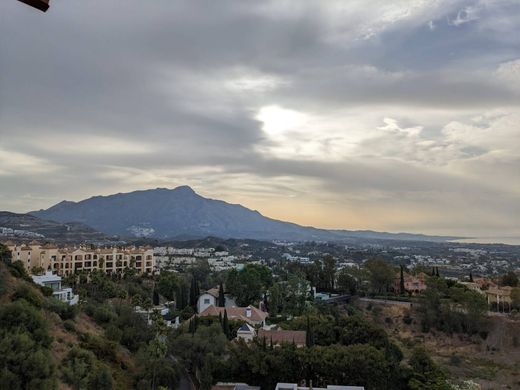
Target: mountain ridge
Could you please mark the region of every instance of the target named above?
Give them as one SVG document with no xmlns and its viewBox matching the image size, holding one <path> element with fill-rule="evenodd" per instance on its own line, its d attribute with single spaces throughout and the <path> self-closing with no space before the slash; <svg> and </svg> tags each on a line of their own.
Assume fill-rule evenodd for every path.
<svg viewBox="0 0 520 390">
<path fill-rule="evenodd" d="M 198 194 L 190 186 L 182 186 L 171 189 L 165 188 L 148 189 L 102 196 L 95 196 L 76 202 L 64 200 L 45 210 L 33 211 L 31 215 L 63 223 L 68 222 L 80 222 L 106 234 L 133 237 L 145 237 L 161 239 L 173 239 L 181 237 L 201 238 L 211 236 L 226 238 L 272 240 L 276 239 L 302 241 L 316 240 L 331 241 L 354 238 L 446 241 L 458 237 L 437 236 L 403 233 L 382 233 L 371 231 L 330 230 L 317 228 L 279 220 L 262 215 L 259 211 L 250 209 L 240 204 L 235 204 L 216 199 L 206 198 Z"/>
</svg>

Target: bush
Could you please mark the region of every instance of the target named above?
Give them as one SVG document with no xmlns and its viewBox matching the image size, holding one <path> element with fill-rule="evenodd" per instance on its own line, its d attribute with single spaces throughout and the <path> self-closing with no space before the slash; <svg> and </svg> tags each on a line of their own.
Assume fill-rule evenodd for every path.
<svg viewBox="0 0 520 390">
<path fill-rule="evenodd" d="M 38 295 L 34 289 L 26 285 L 20 285 L 16 290 L 13 296 L 13 300 L 25 299 L 23 300 L 25 300 L 34 306 L 39 307 L 41 307 L 43 302 L 42 298 Z"/>
<path fill-rule="evenodd" d="M 113 324 L 109 324 L 105 330 L 105 336 L 110 340 L 114 341 L 118 343 L 120 342 L 123 334 L 123 332 Z"/>
<path fill-rule="evenodd" d="M 99 337 L 88 334 L 82 334 L 80 337 L 80 343 L 81 347 L 90 351 L 94 353 L 97 357 L 101 359 L 106 360 L 116 361 L 116 345 L 113 341 L 108 341 Z"/>
<path fill-rule="evenodd" d="M 75 389 L 98 389 L 103 390 L 112 388 L 112 378 L 107 367 L 98 361 L 92 352 L 75 346 L 71 350 L 68 354 L 62 367 L 62 374 L 64 381 L 70 385 Z"/>
<path fill-rule="evenodd" d="M 24 279 L 28 281 L 32 281 L 32 280 L 29 276 L 26 271 L 23 263 L 19 260 L 17 260 L 17 261 L 9 263 L 8 264 L 9 270 L 10 272 L 14 277 Z"/>
<path fill-rule="evenodd" d="M 408 325 L 410 325 L 413 321 L 412 317 L 408 314 L 406 314 L 403 318 L 403 322 Z"/>
<path fill-rule="evenodd" d="M 99 305 L 89 304 L 84 307 L 85 313 L 91 317 L 99 324 L 103 325 L 113 321 L 116 317 L 115 313 L 112 310 L 110 306 L 106 305 Z"/>
<path fill-rule="evenodd" d="M 40 290 L 44 296 L 49 297 L 51 297 L 53 295 L 53 291 L 52 288 L 45 286 L 40 286 Z"/>
<path fill-rule="evenodd" d="M 59 315 L 62 320 L 67 320 L 74 319 L 77 313 L 77 309 L 76 306 L 69 305 L 69 304 L 61 301 L 55 298 L 50 298 L 47 302 L 46 308 L 51 311 Z"/>
<path fill-rule="evenodd" d="M 76 330 L 75 323 L 71 320 L 69 319 L 64 322 L 64 326 L 65 330 L 69 331 L 70 332 L 75 332 Z"/>
</svg>

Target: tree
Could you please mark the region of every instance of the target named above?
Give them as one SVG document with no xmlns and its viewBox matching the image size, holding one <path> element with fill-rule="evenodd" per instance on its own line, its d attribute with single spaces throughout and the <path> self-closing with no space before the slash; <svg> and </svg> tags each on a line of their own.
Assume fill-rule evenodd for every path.
<svg viewBox="0 0 520 390">
<path fill-rule="evenodd" d="M 474 281 L 473 276 L 471 271 L 470 270 L 469 278 L 469 282 L 473 283 Z"/>
<path fill-rule="evenodd" d="M 355 278 L 352 274 L 350 268 L 344 268 L 339 271 L 337 279 L 337 290 L 343 293 L 348 293 L 352 295 L 356 294 L 357 290 L 358 283 Z"/>
<path fill-rule="evenodd" d="M 157 289 L 154 289 L 153 292 L 152 297 L 152 301 L 154 306 L 158 306 L 160 302 L 160 298 Z"/>
<path fill-rule="evenodd" d="M 272 271 L 267 267 L 256 264 L 247 264 L 240 272 L 234 269 L 229 272 L 226 281 L 226 288 L 236 299 L 237 304 L 240 306 L 246 306 L 252 304 L 256 305 L 262 297 L 264 291 L 272 285 Z"/>
<path fill-rule="evenodd" d="M 412 376 L 408 384 L 411 389 L 418 390 L 447 390 L 451 389 L 450 385 L 446 382 L 446 377 L 444 374 L 428 355 L 425 349 L 420 347 L 414 349 L 411 356 L 410 355 L 409 363 L 413 371 Z"/>
<path fill-rule="evenodd" d="M 520 309 L 520 287 L 517 287 L 512 289 L 511 294 L 512 303 L 512 307 L 518 310 Z"/>
<path fill-rule="evenodd" d="M 393 281 L 395 276 L 395 272 L 392 266 L 382 259 L 371 259 L 366 262 L 365 266 L 368 270 L 370 274 L 370 281 L 373 292 L 380 293 L 386 292 Z"/>
<path fill-rule="evenodd" d="M 194 307 L 195 309 L 197 305 L 197 301 L 200 294 L 199 286 L 197 281 L 194 275 L 193 274 L 191 279 L 190 294 L 190 306 Z"/>
<path fill-rule="evenodd" d="M 167 300 L 171 301 L 176 299 L 176 293 L 179 287 L 179 279 L 175 273 L 171 272 L 162 272 L 159 277 L 159 279 L 157 283 L 156 288 L 159 294 L 166 298 Z"/>
<path fill-rule="evenodd" d="M 227 312 L 227 310 L 224 310 L 224 314 L 222 322 L 222 326 L 223 332 L 229 340 L 230 333 L 230 329 L 228 317 Z"/>
<path fill-rule="evenodd" d="M 306 339 L 306 346 L 308 347 L 312 347 L 314 344 L 314 339 L 312 331 L 312 328 L 310 324 L 310 320 L 308 316 L 307 317 Z M 265 338 L 264 339 L 265 341 Z"/>
<path fill-rule="evenodd" d="M 401 294 L 405 294 L 406 290 L 405 289 L 404 274 L 403 265 L 401 265 L 400 268 L 400 289 L 399 293 Z"/>
<path fill-rule="evenodd" d="M 504 286 L 517 287 L 519 284 L 519 280 L 517 275 L 512 271 L 510 271 L 501 277 L 500 282 L 501 285 Z"/>
<path fill-rule="evenodd" d="M 55 368 L 52 356 L 49 349 L 52 341 L 48 331 L 48 324 L 41 314 L 40 310 L 30 305 L 25 299 L 21 299 L 16 302 L 0 305 L 0 388 L 23 388 L 54 389 L 56 384 Z"/>
<path fill-rule="evenodd" d="M 12 257 L 11 251 L 8 248 L 8 247 L 0 243 L 0 261 L 1 261 L 7 264 L 10 263 L 11 263 Z"/>
<path fill-rule="evenodd" d="M 323 260 L 323 266 L 324 284 L 326 291 L 333 292 L 335 288 L 336 263 L 334 258 L 330 255 L 326 255 Z"/>
<path fill-rule="evenodd" d="M 225 307 L 225 301 L 224 288 L 222 283 L 220 283 L 219 288 L 218 297 L 218 301 L 217 306 L 220 307 Z"/>
</svg>

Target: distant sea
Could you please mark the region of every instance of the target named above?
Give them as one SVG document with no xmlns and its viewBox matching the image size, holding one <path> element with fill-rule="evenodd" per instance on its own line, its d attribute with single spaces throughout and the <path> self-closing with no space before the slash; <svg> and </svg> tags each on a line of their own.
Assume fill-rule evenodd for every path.
<svg viewBox="0 0 520 390">
<path fill-rule="evenodd" d="M 460 239 L 451 241 L 451 242 L 462 243 L 468 243 L 491 244 L 499 244 L 516 245 L 520 245 L 520 237 L 487 237 L 483 238 L 474 238 Z"/>
</svg>

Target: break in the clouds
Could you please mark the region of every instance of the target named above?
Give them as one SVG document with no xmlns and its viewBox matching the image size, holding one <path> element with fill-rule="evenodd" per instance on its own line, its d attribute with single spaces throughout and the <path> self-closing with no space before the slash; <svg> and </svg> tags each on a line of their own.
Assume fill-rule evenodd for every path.
<svg viewBox="0 0 520 390">
<path fill-rule="evenodd" d="M 54 1 L 45 15 L 13 0 L 0 3 L 0 209 L 23 211 L 46 207 L 63 199 L 77 200 L 96 195 L 146 188 L 190 185 L 203 195 L 238 202 L 272 217 L 324 227 L 355 228 L 487 236 L 520 236 L 520 39 L 520 4 L 517 0 L 300 1 L 143 1 L 131 0 Z"/>
</svg>

